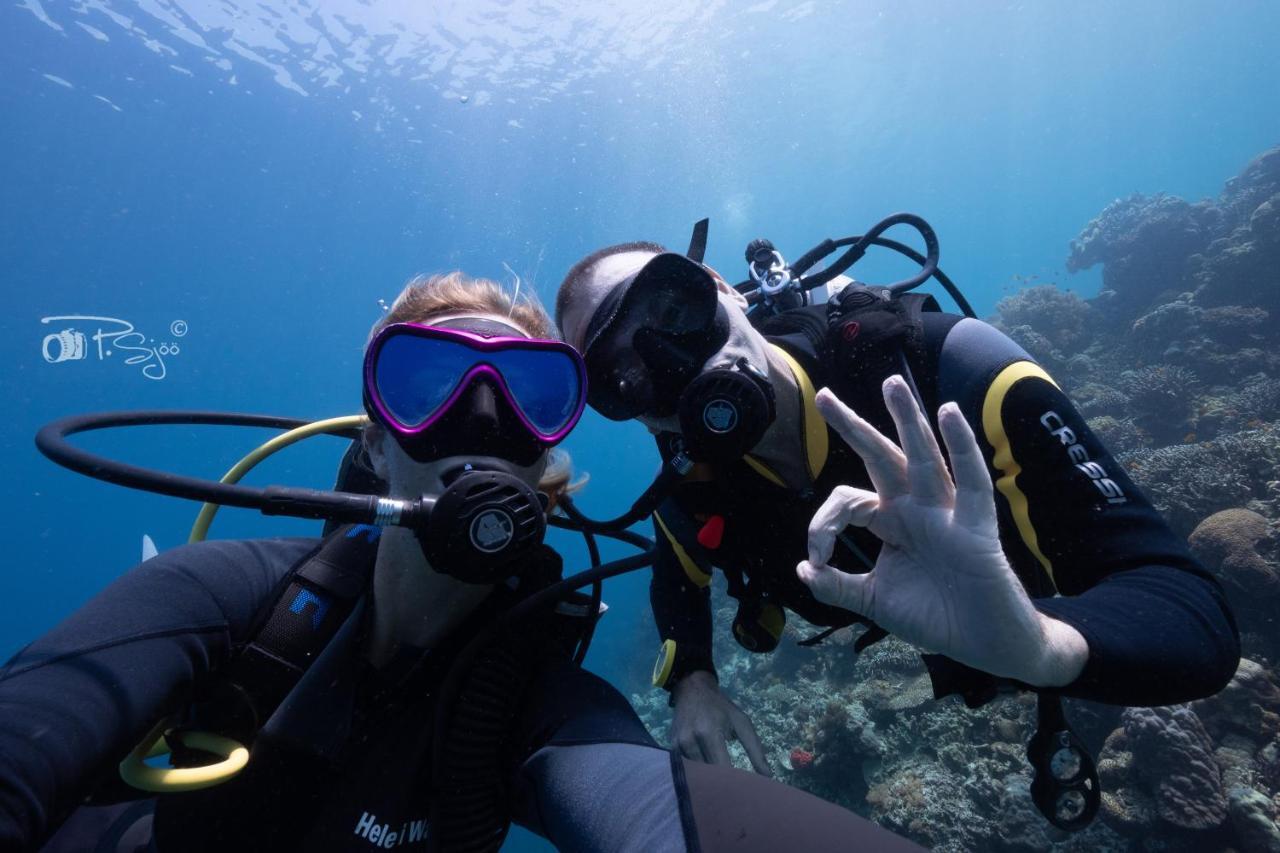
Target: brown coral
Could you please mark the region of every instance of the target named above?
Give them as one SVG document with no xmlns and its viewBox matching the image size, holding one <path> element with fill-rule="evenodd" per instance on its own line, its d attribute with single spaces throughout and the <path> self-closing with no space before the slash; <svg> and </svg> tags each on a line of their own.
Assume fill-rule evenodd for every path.
<svg viewBox="0 0 1280 853">
<path fill-rule="evenodd" d="M 1207 830 L 1221 825 L 1227 816 L 1227 803 L 1220 769 L 1213 757 L 1213 743 L 1197 715 L 1185 705 L 1154 708 L 1128 708 L 1122 716 L 1125 735 L 1135 756 L 1135 774 L 1152 796 L 1158 816 L 1166 823 L 1188 830 Z"/>
<path fill-rule="evenodd" d="M 1259 547 L 1270 534 L 1267 520 L 1256 512 L 1238 508 L 1218 512 L 1203 521 L 1191 535 L 1189 540 L 1195 554 L 1222 581 L 1229 600 L 1245 630 L 1272 632 L 1274 609 L 1280 598 L 1280 572 L 1258 553 Z"/>
</svg>

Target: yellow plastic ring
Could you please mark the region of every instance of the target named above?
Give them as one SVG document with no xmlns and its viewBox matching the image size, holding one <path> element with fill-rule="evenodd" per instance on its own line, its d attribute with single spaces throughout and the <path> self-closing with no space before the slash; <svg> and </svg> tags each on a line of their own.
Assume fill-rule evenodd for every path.
<svg viewBox="0 0 1280 853">
<path fill-rule="evenodd" d="M 670 677 L 676 658 L 676 649 L 677 645 L 675 639 L 668 639 L 663 642 L 656 660 L 652 675 L 652 682 L 655 687 L 664 687 Z"/>
<path fill-rule="evenodd" d="M 131 786 L 148 792 L 163 793 L 198 790 L 226 782 L 238 774 L 248 764 L 249 752 L 247 748 L 231 738 L 206 732 L 186 731 L 173 734 L 184 746 L 218 755 L 223 759 L 213 764 L 190 768 L 154 767 L 145 763 L 144 758 L 163 754 L 167 751 L 163 745 L 164 732 L 162 725 L 139 744 L 119 765 L 120 777 Z"/>
</svg>

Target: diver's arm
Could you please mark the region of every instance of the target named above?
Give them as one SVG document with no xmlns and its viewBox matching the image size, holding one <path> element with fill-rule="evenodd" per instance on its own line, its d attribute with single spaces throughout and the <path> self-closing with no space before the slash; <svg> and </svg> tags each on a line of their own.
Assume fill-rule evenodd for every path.
<svg viewBox="0 0 1280 853">
<path fill-rule="evenodd" d="M 161 717 L 179 708 L 199 678 L 227 659 L 235 642 L 243 639 L 289 566 L 315 544 L 310 540 L 270 540 L 258 542 L 209 542 L 166 551 L 122 576 L 43 637 L 22 650 L 0 670 L 0 850 L 24 850 L 36 848 L 96 786 Z"/>
<path fill-rule="evenodd" d="M 671 689 L 684 677 L 695 671 L 704 671 L 714 676 L 711 640 L 712 626 L 710 595 L 711 567 L 691 533 L 695 521 L 684 514 L 674 500 L 667 500 L 654 515 L 656 554 L 650 585 L 650 600 L 660 638 L 664 645 L 664 656 L 654 668 L 655 685 Z"/>
<path fill-rule="evenodd" d="M 691 761 L 657 747 L 623 697 L 599 678 L 565 662 L 554 665 L 533 685 L 512 741 L 520 745 L 511 789 L 514 821 L 549 839 L 558 850 L 645 853 L 652 851 L 735 851 L 747 853 L 769 850 L 859 850 L 907 853 L 919 847 L 831 803 L 750 772 Z"/>
<path fill-rule="evenodd" d="M 736 739 L 741 743 L 755 771 L 766 776 L 773 774 L 752 722 L 720 688 L 713 664 L 711 649 L 710 564 L 697 541 L 695 521 L 684 514 L 674 500 L 667 501 L 655 515 L 655 536 L 657 551 L 651 584 L 651 601 L 663 645 L 654 669 L 654 683 L 671 691 L 674 709 L 671 731 L 672 747 L 685 757 L 717 764 L 731 765 L 727 742 Z"/>
<path fill-rule="evenodd" d="M 1082 673 L 1061 689 L 1062 694 L 1122 705 L 1161 705 L 1187 701 L 1216 692 L 1231 678 L 1239 658 L 1239 635 L 1219 584 L 1199 564 L 1088 427 L 1065 393 L 1008 338 L 981 321 L 965 320 L 951 328 L 941 352 L 939 398 L 958 401 L 994 473 L 1001 540 L 1006 553 L 1023 574 L 1032 566 L 1051 579 L 1060 596 L 1033 600 L 1038 611 L 1077 630 L 1090 649 Z"/>
</svg>

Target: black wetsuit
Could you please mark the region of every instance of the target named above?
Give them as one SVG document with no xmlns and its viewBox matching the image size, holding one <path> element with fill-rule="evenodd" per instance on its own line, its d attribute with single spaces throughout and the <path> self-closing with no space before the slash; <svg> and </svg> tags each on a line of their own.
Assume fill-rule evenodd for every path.
<svg viewBox="0 0 1280 853">
<path fill-rule="evenodd" d="M 362 654 L 369 609 L 359 604 L 253 742 L 250 762 L 238 777 L 215 788 L 109 805 L 82 805 L 88 795 L 112 788 L 116 765 L 159 719 L 185 709 L 246 640 L 261 613 L 279 597 L 282 578 L 317 547 L 317 539 L 206 542 L 165 552 L 124 575 L 51 632 L 24 649 L 0 671 L 0 850 L 130 850 L 425 850 L 431 809 L 432 723 L 441 679 L 462 643 L 523 591 L 502 586 L 436 650 L 375 670 Z M 836 806 L 743 771 L 688 765 L 657 746 L 619 692 L 556 652 L 555 614 L 547 613 L 528 641 L 547 652 L 532 669 L 501 750 L 505 815 L 568 850 L 772 850 L 789 837 L 814 850 L 852 837 L 868 849 L 917 849 Z M 559 576 L 559 558 L 544 548 L 539 567 Z"/>
<path fill-rule="evenodd" d="M 889 437 L 897 437 L 880 392 L 887 376 L 906 371 L 934 424 L 939 404 L 955 400 L 971 426 L 993 474 L 1002 547 L 1040 611 L 1076 627 L 1088 642 L 1090 656 L 1082 674 L 1060 693 L 1122 705 L 1159 705 L 1180 702 L 1217 692 L 1233 674 L 1239 657 L 1238 632 L 1221 590 L 1102 445 L 1055 382 L 1016 344 L 984 322 L 926 310 L 913 323 L 890 311 L 841 316 L 822 306 L 786 312 L 763 330 L 797 376 L 811 485 L 799 491 L 785 487 L 776 475 L 751 457 L 719 469 L 698 468 L 660 508 L 654 523 L 660 550 L 650 590 L 660 638 L 675 642 L 665 687 L 694 670 L 714 671 L 711 649 L 710 570 L 721 567 L 741 604 L 734 632 L 744 646 L 767 650 L 777 643 L 787 609 L 820 626 L 850 625 L 853 614 L 818 602 L 795 574 L 796 564 L 807 557 L 807 527 L 815 512 L 837 484 L 872 489 L 862 461 L 821 421 L 812 394 L 825 385 Z M 960 692 L 974 704 L 993 694 L 994 678 L 938 656 L 928 656 L 936 693 Z M 851 527 L 842 534 L 832 564 L 849 572 L 865 572 L 873 565 L 881 543 L 864 529 Z M 676 436 L 658 437 L 664 459 L 678 449 Z"/>
</svg>

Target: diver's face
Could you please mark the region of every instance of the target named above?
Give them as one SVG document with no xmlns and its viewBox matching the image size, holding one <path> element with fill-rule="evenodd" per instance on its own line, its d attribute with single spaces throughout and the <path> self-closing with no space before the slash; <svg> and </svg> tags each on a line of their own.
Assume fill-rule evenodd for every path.
<svg viewBox="0 0 1280 853">
<path fill-rule="evenodd" d="M 444 456 L 424 462 L 414 460 L 384 427 L 375 424 L 365 436 L 371 462 L 377 475 L 389 484 L 389 495 L 400 497 L 415 497 L 424 494 L 440 494 L 466 464 L 484 469 L 486 460 L 500 460 L 503 467 L 535 489 L 546 468 L 548 452 L 544 450 L 531 459 L 512 460 L 504 452 L 502 421 L 499 406 L 504 405 L 500 390 L 481 377 L 468 389 L 456 408 L 460 416 L 447 422 L 443 418 L 438 428 L 464 431 L 462 439 L 448 442 L 448 446 L 468 451 Z M 449 327 L 453 322 L 479 318 L 499 322 L 525 338 L 531 335 L 508 317 L 480 312 L 469 312 L 428 318 L 431 324 Z"/>
</svg>

